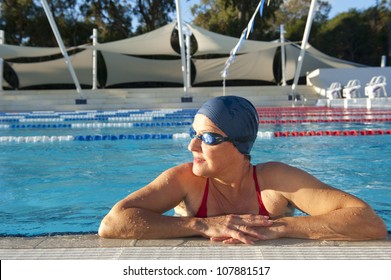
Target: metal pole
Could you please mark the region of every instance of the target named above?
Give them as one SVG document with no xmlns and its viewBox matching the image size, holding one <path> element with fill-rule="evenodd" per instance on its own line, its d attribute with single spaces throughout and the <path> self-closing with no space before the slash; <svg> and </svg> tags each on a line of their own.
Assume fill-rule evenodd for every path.
<svg viewBox="0 0 391 280">
<path fill-rule="evenodd" d="M 285 39 L 284 35 L 285 33 L 284 26 L 282 23 L 280 26 L 280 31 L 281 49 L 281 58 L 282 76 L 282 86 L 286 86 L 286 81 L 285 56 Z"/>
<path fill-rule="evenodd" d="M 301 46 L 301 49 L 300 54 L 298 58 L 298 63 L 296 69 L 294 80 L 291 91 L 292 95 L 292 100 L 294 104 L 294 95 L 296 87 L 298 83 L 305 53 L 305 51 L 307 44 L 311 28 L 315 13 L 315 9 L 317 2 L 317 0 L 312 0 L 311 3 L 307 20 L 305 29 Z"/>
<path fill-rule="evenodd" d="M 176 0 L 176 7 L 177 25 L 178 29 L 179 41 L 181 55 L 182 71 L 184 86 L 184 95 L 182 98 L 182 102 L 190 102 L 191 100 L 189 99 L 186 75 L 186 70 L 185 63 L 186 65 L 185 58 L 185 47 L 183 34 L 182 23 L 181 13 L 180 2 L 179 0 Z"/>
<path fill-rule="evenodd" d="M 381 59 L 381 63 L 380 67 L 384 68 L 385 66 L 386 68 L 386 56 L 384 55 L 382 55 Z"/>
<path fill-rule="evenodd" d="M 92 69 L 92 90 L 96 90 L 97 88 L 97 52 L 96 48 L 95 48 L 98 43 L 98 31 L 95 27 L 93 30 L 92 40 L 93 38 L 93 52 L 92 57 L 93 55 L 93 59 L 92 64 L 93 62 Z"/>
<path fill-rule="evenodd" d="M 186 70 L 187 78 L 187 85 L 189 89 L 191 86 L 191 37 L 192 33 L 190 29 L 188 27 L 185 33 L 186 33 L 186 56 L 187 62 L 186 60 L 187 72 Z"/>
<path fill-rule="evenodd" d="M 4 58 L 0 57 L 0 91 L 3 91 L 3 59 Z M 0 30 L 0 45 L 4 44 L 5 41 L 4 32 L 3 30 Z"/>
<path fill-rule="evenodd" d="M 46 0 L 41 0 L 41 3 L 43 7 L 50 24 L 58 44 L 63 55 L 69 71 L 74 82 L 78 93 L 82 100 L 76 100 L 76 104 L 86 104 L 86 101 L 80 85 L 73 67 L 65 47 L 62 40 L 56 24 L 53 17 Z"/>
</svg>

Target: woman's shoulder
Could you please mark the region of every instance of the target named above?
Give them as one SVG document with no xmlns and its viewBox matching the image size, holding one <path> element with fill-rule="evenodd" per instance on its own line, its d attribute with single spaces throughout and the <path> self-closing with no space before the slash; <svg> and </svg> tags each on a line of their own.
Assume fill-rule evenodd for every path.
<svg viewBox="0 0 391 280">
<path fill-rule="evenodd" d="M 282 185 L 282 183 L 286 183 L 290 180 L 299 178 L 297 176 L 303 176 L 302 172 L 297 168 L 285 163 L 276 161 L 272 161 L 268 162 L 262 163 L 256 165 L 257 174 L 258 178 L 268 185 L 272 185 L 276 187 L 279 185 Z"/>
<path fill-rule="evenodd" d="M 270 161 L 268 162 L 267 162 L 255 164 L 258 173 L 259 172 L 263 172 L 267 171 L 274 170 L 282 169 L 291 168 L 291 166 L 285 163 L 276 161 Z"/>
<path fill-rule="evenodd" d="M 192 170 L 193 163 L 189 162 L 185 163 L 183 163 L 172 167 L 163 172 L 164 173 L 168 174 L 166 175 L 177 176 L 195 176 Z"/>
<path fill-rule="evenodd" d="M 185 182 L 187 186 L 190 182 L 195 182 L 203 179 L 200 177 L 195 175 L 192 170 L 193 166 L 193 162 L 187 162 L 189 163 L 185 163 L 174 166 L 164 171 L 161 175 L 162 176 L 168 181 L 174 181 L 181 184 Z"/>
<path fill-rule="evenodd" d="M 267 162 L 262 164 L 257 165 L 257 175 L 265 184 L 269 186 L 273 186 L 274 190 L 284 191 L 288 191 L 292 192 L 301 188 L 305 184 L 308 186 L 315 186 L 313 187 L 326 186 L 312 175 L 302 169 L 285 163 L 279 162 Z"/>
</svg>

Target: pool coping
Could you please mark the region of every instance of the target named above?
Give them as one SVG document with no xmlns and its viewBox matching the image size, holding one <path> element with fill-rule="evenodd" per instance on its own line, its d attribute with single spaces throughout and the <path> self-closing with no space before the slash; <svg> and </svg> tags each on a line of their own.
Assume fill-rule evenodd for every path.
<svg viewBox="0 0 391 280">
<path fill-rule="evenodd" d="M 391 260 L 391 233 L 386 240 L 364 241 L 327 241 L 323 240 L 283 239 L 263 241 L 258 242 L 254 245 L 227 245 L 202 238 L 183 238 L 159 240 L 141 240 L 107 239 L 101 238 L 95 234 L 69 235 L 26 237 L 0 237 L 0 260 L 100 260 L 104 259 L 111 260 L 131 259 L 160 260 L 174 259 L 181 260 L 203 260 L 207 259 L 254 260 Z"/>
</svg>

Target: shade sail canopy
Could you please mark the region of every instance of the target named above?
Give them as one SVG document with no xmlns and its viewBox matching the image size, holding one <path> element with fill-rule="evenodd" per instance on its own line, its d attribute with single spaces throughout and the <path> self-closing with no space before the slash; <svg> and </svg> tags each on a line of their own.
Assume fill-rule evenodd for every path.
<svg viewBox="0 0 391 280">
<path fill-rule="evenodd" d="M 100 60 L 100 72 L 104 67 L 105 79 L 101 79 L 100 87 L 113 87 L 121 85 L 137 84 L 141 86 L 145 83 L 152 82 L 183 85 L 182 66 L 180 56 L 173 48 L 171 41 L 177 23 L 173 22 L 151 32 L 130 38 L 104 44 L 76 46 L 67 50 L 71 51 L 77 48 L 78 52 L 69 52 L 71 61 L 81 85 L 92 85 L 92 53 L 94 48 L 101 52 L 103 60 Z M 0 45 L 0 55 L 11 70 L 4 74 L 6 78 L 13 74 L 16 78 L 3 81 L 4 86 L 18 88 L 38 87 L 42 85 L 56 85 L 72 84 L 72 80 L 67 70 L 64 59 L 59 58 L 60 48 L 46 48 Z M 239 39 L 211 32 L 194 25 L 187 24 L 197 42 L 197 48 L 191 61 L 195 69 L 192 74 L 193 86 L 222 80 L 221 73 L 224 68 L 226 61 Z M 227 80 L 254 81 L 278 84 L 280 81 L 274 75 L 276 64 L 276 53 L 281 44 L 275 41 L 268 42 L 245 40 L 236 55 L 234 62 L 229 67 Z M 306 73 L 321 68 L 354 68 L 362 66 L 358 64 L 334 58 L 323 53 L 308 45 L 300 76 L 306 76 Z M 300 49 L 296 44 L 287 41 L 285 45 L 286 55 L 286 79 L 291 80 L 294 76 Z M 21 62 L 15 58 L 29 58 L 29 62 Z M 10 80 L 18 81 L 17 85 L 13 84 Z"/>
</svg>

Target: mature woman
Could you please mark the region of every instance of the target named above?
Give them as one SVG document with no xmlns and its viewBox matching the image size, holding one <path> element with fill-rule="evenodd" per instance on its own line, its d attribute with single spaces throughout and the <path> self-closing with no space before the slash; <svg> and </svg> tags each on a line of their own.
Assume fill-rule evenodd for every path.
<svg viewBox="0 0 391 280">
<path fill-rule="evenodd" d="M 365 240 L 385 238 L 388 234 L 384 222 L 371 208 L 367 203 L 347 193 L 329 186 L 302 170 L 279 162 L 271 162 L 252 165 L 250 161 L 250 151 L 257 136 L 259 121 L 257 111 L 248 100 L 235 96 L 222 96 L 210 100 L 203 105 L 197 113 L 190 131 L 191 140 L 188 147 L 194 157 L 193 162 L 179 165 L 165 171 L 145 187 L 131 194 L 116 204 L 103 220 L 99 229 L 99 235 L 108 238 L 150 239 L 194 236 L 201 236 L 226 243 L 244 243 L 251 244 L 257 241 L 284 237 L 314 239 L 351 240 Z M 176 206 L 182 216 L 166 216 L 162 214 Z M 292 206 L 308 214 L 307 216 L 290 216 Z"/>
</svg>

